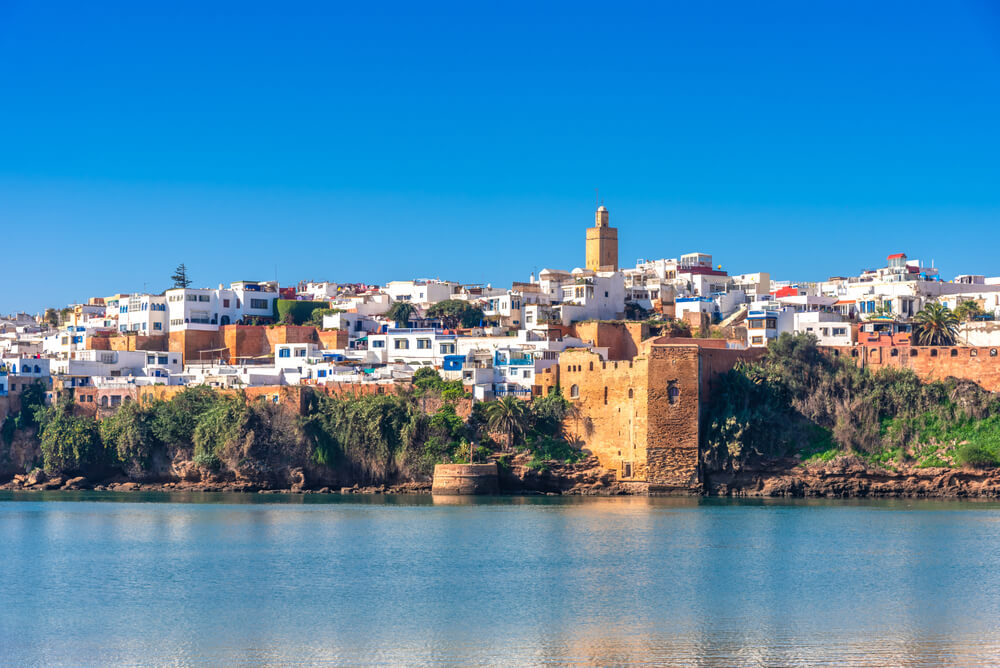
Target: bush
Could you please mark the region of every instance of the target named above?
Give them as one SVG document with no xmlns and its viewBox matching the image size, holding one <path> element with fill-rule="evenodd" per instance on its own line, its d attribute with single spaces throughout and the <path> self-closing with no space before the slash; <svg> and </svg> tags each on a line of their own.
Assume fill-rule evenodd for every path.
<svg viewBox="0 0 1000 668">
<path fill-rule="evenodd" d="M 764 360 L 738 365 L 718 379 L 702 423 L 702 454 L 707 470 L 736 470 L 756 462 L 794 455 L 807 459 L 829 460 L 840 454 L 856 454 L 870 462 L 883 464 L 914 459 L 913 451 L 918 445 L 968 443 L 981 446 L 986 453 L 1000 452 L 1000 401 L 974 384 L 953 379 L 924 383 L 911 370 L 891 368 L 875 372 L 865 368 L 857 368 L 849 358 L 832 358 L 821 353 L 812 335 L 782 335 L 770 345 Z M 933 457 L 933 464 L 945 461 L 939 456 Z"/>
<path fill-rule="evenodd" d="M 152 415 L 135 402 L 126 402 L 114 414 L 101 420 L 99 428 L 101 439 L 109 452 L 128 474 L 138 474 L 148 467 L 154 440 L 150 426 Z"/>
<path fill-rule="evenodd" d="M 108 464 L 103 447 L 97 421 L 90 417 L 80 417 L 72 415 L 72 399 L 68 398 L 38 413 L 40 430 L 40 442 L 44 469 L 48 474 L 84 473 L 103 467 Z"/>
<path fill-rule="evenodd" d="M 960 446 L 955 450 L 955 461 L 962 466 L 967 466 L 977 468 L 990 468 L 995 467 L 1000 463 L 996 455 L 984 446 L 968 443 Z"/>
<path fill-rule="evenodd" d="M 315 317 L 314 312 L 319 309 L 325 309 L 329 310 L 329 303 L 324 301 L 305 301 L 282 299 L 276 299 L 274 302 L 274 309 L 273 313 L 275 321 L 285 324 L 301 325 L 307 321 Z"/>
</svg>

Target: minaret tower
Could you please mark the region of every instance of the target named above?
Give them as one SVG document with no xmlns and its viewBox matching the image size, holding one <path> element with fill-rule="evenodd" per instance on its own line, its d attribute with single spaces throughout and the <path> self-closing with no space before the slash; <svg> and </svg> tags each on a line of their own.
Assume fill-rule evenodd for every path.
<svg viewBox="0 0 1000 668">
<path fill-rule="evenodd" d="M 586 268 L 595 271 L 618 271 L 618 239 L 617 228 L 609 227 L 609 213 L 605 206 L 601 205 L 596 209 L 595 220 L 595 226 L 587 229 L 586 238 Z"/>
</svg>

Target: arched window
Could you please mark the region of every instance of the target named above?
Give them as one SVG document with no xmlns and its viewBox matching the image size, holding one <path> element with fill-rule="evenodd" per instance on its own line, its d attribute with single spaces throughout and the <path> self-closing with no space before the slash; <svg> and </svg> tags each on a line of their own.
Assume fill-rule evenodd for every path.
<svg viewBox="0 0 1000 668">
<path fill-rule="evenodd" d="M 970 357 L 974 357 L 978 356 L 978 350 L 976 349 L 971 349 L 970 352 Z"/>
<path fill-rule="evenodd" d="M 39 374 L 41 373 L 41 369 L 39 365 L 35 365 L 34 368 L 34 373 Z"/>
<path fill-rule="evenodd" d="M 990 356 L 992 357 L 996 357 L 997 355 L 997 350 L 996 348 L 992 348 L 990 351 Z"/>
<path fill-rule="evenodd" d="M 668 399 L 670 404 L 675 404 L 679 397 L 680 393 L 680 389 L 671 381 L 668 386 Z"/>
<path fill-rule="evenodd" d="M 594 369 L 593 361 L 589 362 L 589 371 L 593 371 Z"/>
<path fill-rule="evenodd" d="M 634 392 L 632 388 L 629 388 L 628 393 L 628 398 L 631 399 L 633 398 L 634 394 Z"/>
<path fill-rule="evenodd" d="M 100 403 L 102 407 L 107 407 L 108 405 L 108 397 L 109 396 L 105 395 L 101 397 L 101 399 Z"/>
<path fill-rule="evenodd" d="M 608 401 L 608 389 L 606 385 L 604 388 L 604 404 L 607 405 Z"/>
<path fill-rule="evenodd" d="M 573 384 L 570 389 L 570 397 L 573 398 L 579 398 L 579 389 L 578 385 L 574 384 Z"/>
</svg>

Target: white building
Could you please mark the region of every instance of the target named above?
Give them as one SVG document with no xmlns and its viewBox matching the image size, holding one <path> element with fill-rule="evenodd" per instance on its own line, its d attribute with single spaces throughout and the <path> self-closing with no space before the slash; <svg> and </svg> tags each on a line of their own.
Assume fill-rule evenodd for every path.
<svg viewBox="0 0 1000 668">
<path fill-rule="evenodd" d="M 164 334 L 168 331 L 167 299 L 165 295 L 134 294 L 119 301 L 117 307 L 117 328 L 120 333 L 136 333 L 144 335 Z"/>
</svg>

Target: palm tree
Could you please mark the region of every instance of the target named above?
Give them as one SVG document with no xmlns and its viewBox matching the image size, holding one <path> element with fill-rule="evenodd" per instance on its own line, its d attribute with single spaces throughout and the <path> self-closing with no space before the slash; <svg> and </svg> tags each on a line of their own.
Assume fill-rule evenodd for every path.
<svg viewBox="0 0 1000 668">
<path fill-rule="evenodd" d="M 386 317 L 395 322 L 398 328 L 403 328 L 407 327 L 409 321 L 416 310 L 415 306 L 408 302 L 397 301 L 392 303 L 386 313 Z"/>
<path fill-rule="evenodd" d="M 917 325 L 917 341 L 919 345 L 954 345 L 957 337 L 957 326 L 959 321 L 954 312 L 942 304 L 932 303 L 927 305 L 913 318 Z"/>
<path fill-rule="evenodd" d="M 532 415 L 528 403 L 512 396 L 507 396 L 486 406 L 485 413 L 488 428 L 491 432 L 504 434 L 506 438 L 506 450 L 510 450 L 517 439 L 522 439 L 530 427 Z"/>
<path fill-rule="evenodd" d="M 982 310 L 976 302 L 971 300 L 960 302 L 955 308 L 954 313 L 957 319 L 961 321 L 972 321 L 975 317 L 983 314 Z"/>
</svg>

